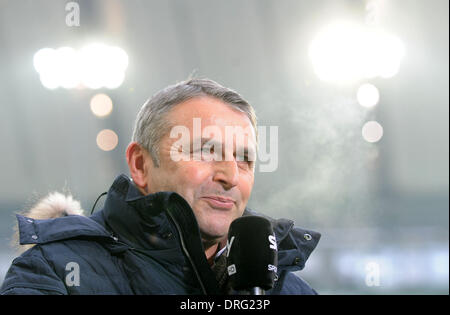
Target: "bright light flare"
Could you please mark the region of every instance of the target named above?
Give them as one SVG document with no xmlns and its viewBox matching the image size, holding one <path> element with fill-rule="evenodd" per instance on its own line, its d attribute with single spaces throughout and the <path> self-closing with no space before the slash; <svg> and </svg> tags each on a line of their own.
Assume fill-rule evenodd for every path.
<svg viewBox="0 0 450 315">
<path fill-rule="evenodd" d="M 399 69 L 401 61 L 404 55 L 404 47 L 400 40 L 394 36 L 381 31 L 348 22 L 338 22 L 330 25 L 323 29 L 312 42 L 309 48 L 309 55 L 312 61 L 315 72 L 321 80 L 344 83 L 352 82 L 367 78 L 381 77 L 386 78 L 391 77 L 397 73 Z"/>
<path fill-rule="evenodd" d="M 59 85 L 64 88 L 69 89 L 74 88 L 79 85 L 80 81 L 79 77 L 80 75 L 80 71 L 76 52 L 73 48 L 69 47 L 63 47 L 56 50 L 56 59 L 54 63 L 53 63 L 55 67 L 54 72 L 55 77 L 59 78 Z"/>
<path fill-rule="evenodd" d="M 111 89 L 117 88 L 123 83 L 125 76 L 125 72 L 128 65 L 128 56 L 124 50 L 118 47 L 113 47 L 102 44 L 91 44 L 77 51 L 70 47 L 62 47 L 58 49 L 46 48 L 40 50 L 34 55 L 33 62 L 35 69 L 40 75 L 41 82 L 46 88 L 53 89 L 60 87 L 68 89 L 82 86 L 93 89 L 97 89 L 104 87 Z"/>
</svg>

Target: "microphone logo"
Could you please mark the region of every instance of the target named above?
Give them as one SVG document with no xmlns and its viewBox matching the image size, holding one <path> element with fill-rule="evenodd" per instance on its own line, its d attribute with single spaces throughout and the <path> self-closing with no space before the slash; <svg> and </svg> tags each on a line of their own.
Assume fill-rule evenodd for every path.
<svg viewBox="0 0 450 315">
<path fill-rule="evenodd" d="M 226 244 L 227 252 L 227 256 L 228 258 L 230 253 L 231 247 L 235 238 L 235 236 L 232 236 L 230 240 L 227 240 L 227 246 Z"/>
<path fill-rule="evenodd" d="M 270 245 L 269 244 L 270 249 L 272 249 L 276 251 L 277 251 L 277 245 L 275 235 L 269 235 L 268 238 Z"/>
<path fill-rule="evenodd" d="M 228 266 L 227 271 L 228 271 L 228 275 L 230 276 L 236 273 L 236 269 L 235 264 L 231 264 L 233 265 Z"/>
<path fill-rule="evenodd" d="M 277 273 L 277 267 L 271 264 L 268 264 L 268 271 L 272 271 L 276 273 Z"/>
</svg>

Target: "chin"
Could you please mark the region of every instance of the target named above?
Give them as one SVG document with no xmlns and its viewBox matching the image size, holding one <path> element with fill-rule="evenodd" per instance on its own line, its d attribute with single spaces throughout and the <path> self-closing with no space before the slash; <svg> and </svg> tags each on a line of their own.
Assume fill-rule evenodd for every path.
<svg viewBox="0 0 450 315">
<path fill-rule="evenodd" d="M 229 223 L 227 222 L 213 222 L 209 221 L 209 224 L 203 225 L 203 223 L 200 227 L 200 230 L 202 234 L 203 238 L 210 240 L 219 240 L 227 237 L 229 227 Z"/>
<path fill-rule="evenodd" d="M 222 239 L 227 237 L 230 224 L 235 219 L 237 214 L 234 209 L 231 211 L 223 211 L 211 209 L 210 207 L 202 205 L 202 208 L 197 208 L 197 211 L 194 210 L 200 230 L 205 239 Z"/>
</svg>

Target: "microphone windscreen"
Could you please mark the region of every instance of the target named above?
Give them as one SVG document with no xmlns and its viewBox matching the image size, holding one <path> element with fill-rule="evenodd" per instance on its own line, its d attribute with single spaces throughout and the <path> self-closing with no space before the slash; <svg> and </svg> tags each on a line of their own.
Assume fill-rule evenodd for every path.
<svg viewBox="0 0 450 315">
<path fill-rule="evenodd" d="M 231 223 L 228 235 L 227 248 L 227 272 L 230 277 L 231 287 L 235 290 L 247 290 L 254 287 L 259 287 L 265 290 L 272 289 L 276 275 L 277 267 L 277 245 L 272 225 L 267 219 L 257 216 L 245 216 L 236 219 Z"/>
</svg>

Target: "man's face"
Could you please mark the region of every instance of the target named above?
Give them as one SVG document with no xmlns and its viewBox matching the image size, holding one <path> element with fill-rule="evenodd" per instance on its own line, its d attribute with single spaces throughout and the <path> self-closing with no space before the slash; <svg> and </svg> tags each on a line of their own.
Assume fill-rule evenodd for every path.
<svg viewBox="0 0 450 315">
<path fill-rule="evenodd" d="M 254 130 L 249 119 L 245 113 L 236 110 L 219 100 L 208 97 L 199 97 L 185 101 L 175 106 L 166 117 L 172 126 L 184 126 L 188 128 L 190 135 L 189 139 L 182 139 L 181 135 L 170 137 L 170 132 L 161 139 L 159 146 L 160 167 L 156 167 L 149 161 L 149 174 L 147 180 L 149 193 L 161 191 L 174 191 L 183 196 L 192 208 L 198 222 L 204 241 L 220 241 L 226 237 L 231 222 L 242 215 L 250 196 L 254 181 L 254 159 L 241 161 L 236 155 L 240 156 L 244 149 L 254 153 L 256 149 L 256 142 Z M 247 131 L 226 141 L 226 129 L 234 128 Z M 195 140 L 202 144 L 215 142 L 217 146 L 213 147 L 202 146 L 203 151 L 199 153 L 194 144 Z M 184 159 L 174 159 L 174 153 L 180 154 Z M 200 122 L 202 134 L 198 135 L 198 122 Z M 222 151 L 212 152 L 221 145 Z M 215 132 L 207 132 L 215 129 Z"/>
</svg>

